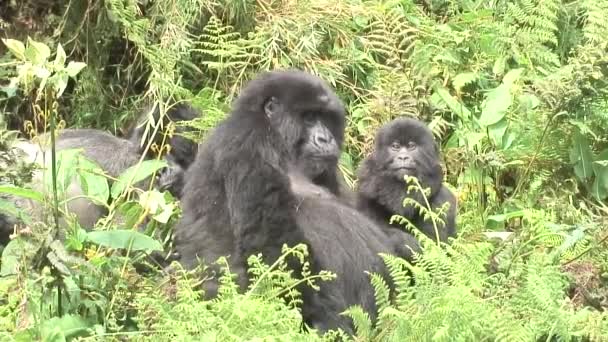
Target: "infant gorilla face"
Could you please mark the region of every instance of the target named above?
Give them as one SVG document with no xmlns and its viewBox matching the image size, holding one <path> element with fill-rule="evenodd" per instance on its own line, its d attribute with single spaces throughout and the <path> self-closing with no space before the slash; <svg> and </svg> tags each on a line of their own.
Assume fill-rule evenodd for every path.
<svg viewBox="0 0 608 342">
<path fill-rule="evenodd" d="M 429 129 L 420 122 L 412 119 L 397 119 L 380 129 L 377 135 L 376 146 L 376 150 L 379 155 L 378 161 L 383 161 L 382 167 L 385 171 L 399 180 L 403 180 L 404 175 L 419 177 L 430 165 L 427 161 L 438 160 L 438 148 Z"/>
<path fill-rule="evenodd" d="M 388 169 L 399 179 L 403 179 L 404 175 L 415 176 L 416 174 L 418 156 L 417 158 L 418 148 L 416 143 L 412 141 L 406 142 L 394 141 L 390 146 L 386 147 L 387 151 Z"/>
</svg>

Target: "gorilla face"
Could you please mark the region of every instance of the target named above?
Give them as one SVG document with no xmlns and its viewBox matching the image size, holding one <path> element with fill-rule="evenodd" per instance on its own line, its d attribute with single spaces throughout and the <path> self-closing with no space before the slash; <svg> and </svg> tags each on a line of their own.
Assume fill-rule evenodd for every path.
<svg viewBox="0 0 608 342">
<path fill-rule="evenodd" d="M 307 82 L 310 86 L 305 88 L 289 84 L 293 82 L 301 82 L 301 79 L 292 79 L 288 73 L 284 85 L 277 92 L 264 103 L 264 110 L 271 124 L 284 139 L 295 164 L 300 172 L 312 180 L 327 173 L 335 172 L 340 154 L 343 139 L 345 122 L 345 109 L 342 103 L 332 90 L 324 83 L 307 75 Z"/>
<path fill-rule="evenodd" d="M 330 125 L 322 114 L 314 113 L 307 113 L 302 117 L 303 135 L 296 147 L 296 157 L 298 168 L 303 174 L 312 179 L 324 173 L 336 169 L 340 154 L 341 144 L 336 139 L 335 134 L 329 129 Z M 337 116 L 336 113 L 330 113 L 329 116 Z"/>
<path fill-rule="evenodd" d="M 184 168 L 169 155 L 168 155 L 166 159 L 168 166 L 160 170 L 157 174 L 156 182 L 158 187 L 160 191 L 168 191 L 176 197 L 180 198 L 183 188 L 184 176 L 185 172 Z"/>
<path fill-rule="evenodd" d="M 397 119 L 381 128 L 377 134 L 375 152 L 378 166 L 385 175 L 401 182 L 405 175 L 414 176 L 424 182 L 425 181 L 436 177 L 437 173 L 442 173 L 438 162 L 439 158 L 439 154 L 438 147 L 429 129 L 421 122 L 411 119 Z"/>
</svg>

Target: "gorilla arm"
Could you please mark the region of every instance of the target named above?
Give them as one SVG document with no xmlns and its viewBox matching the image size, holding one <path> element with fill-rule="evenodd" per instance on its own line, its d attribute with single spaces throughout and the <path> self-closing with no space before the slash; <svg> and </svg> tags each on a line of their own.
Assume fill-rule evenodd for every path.
<svg viewBox="0 0 608 342">
<path fill-rule="evenodd" d="M 286 243 L 291 247 L 304 241 L 303 235 L 299 231 L 294 214 L 295 203 L 293 195 L 289 190 L 289 180 L 284 173 L 278 170 L 277 166 L 264 163 L 252 167 L 248 162 L 238 161 L 231 167 L 226 179 L 226 187 L 227 205 L 231 224 L 234 228 L 237 252 L 243 261 L 253 253 L 262 253 L 267 262 L 274 262 L 280 257 L 282 245 Z"/>
</svg>

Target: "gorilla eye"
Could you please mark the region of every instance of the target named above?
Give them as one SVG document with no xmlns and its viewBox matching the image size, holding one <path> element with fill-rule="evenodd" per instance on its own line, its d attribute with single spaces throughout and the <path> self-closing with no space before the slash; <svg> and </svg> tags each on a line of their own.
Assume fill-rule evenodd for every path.
<svg viewBox="0 0 608 342">
<path fill-rule="evenodd" d="M 398 142 L 394 142 L 391 144 L 391 148 L 394 150 L 398 150 L 402 147 L 401 146 Z"/>
<path fill-rule="evenodd" d="M 410 150 L 412 150 L 416 148 L 417 146 L 414 142 L 410 142 L 407 144 L 407 148 Z"/>
</svg>

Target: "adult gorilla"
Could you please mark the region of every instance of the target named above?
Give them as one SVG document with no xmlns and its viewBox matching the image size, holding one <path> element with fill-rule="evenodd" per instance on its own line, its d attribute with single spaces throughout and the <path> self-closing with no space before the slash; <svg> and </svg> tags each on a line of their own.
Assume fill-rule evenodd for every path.
<svg viewBox="0 0 608 342">
<path fill-rule="evenodd" d="M 117 177 L 130 167 L 136 165 L 142 156 L 143 150 L 137 144 L 144 134 L 143 130 L 133 129 L 130 134 L 131 141 L 116 137 L 104 131 L 93 129 L 66 129 L 58 132 L 56 143 L 56 150 L 81 149 L 84 156 L 98 164 L 103 171 L 113 178 Z M 159 172 L 156 184 L 160 190 L 167 190 L 178 198 L 181 191 L 184 170 L 192 163 L 196 150 L 196 143 L 176 135 L 169 139 L 171 149 L 165 158 L 170 166 Z M 79 224 L 84 228 L 92 228 L 99 218 L 103 216 L 106 211 L 104 207 L 93 203 L 90 199 L 81 196 L 83 192 L 79 184 L 73 183 L 67 186 L 66 197 L 71 199 L 67 204 L 67 209 L 70 213 L 74 213 Z M 39 145 L 26 141 L 20 141 L 15 146 L 25 152 L 30 162 L 44 166 L 42 154 Z M 172 121 L 190 120 L 199 114 L 187 106 L 177 106 L 168 111 L 166 117 Z M 0 241 L 6 240 L 7 232 L 12 232 L 16 219 L 0 212 Z M 35 218 L 41 219 L 41 209 L 37 203 L 24 199 L 15 199 L 16 204 L 23 210 L 29 211 Z M 36 171 L 33 176 L 32 187 L 38 190 L 42 190 L 42 171 Z M 48 134 L 39 137 L 45 144 L 48 139 Z M 135 186 L 142 187 L 148 182 L 142 181 Z M 157 121 L 161 118 L 158 111 L 154 114 Z M 50 148 L 45 153 L 50 159 Z M 176 132 L 181 133 L 183 128 L 178 128 Z M 153 157 L 149 153 L 144 159 Z"/>
<path fill-rule="evenodd" d="M 360 304 L 374 317 L 376 313 L 373 292 L 365 271 L 386 273 L 378 252 L 394 253 L 391 243 L 381 229 L 354 209 L 340 203 L 328 189 L 310 182 L 310 175 L 303 174 L 301 166 L 294 162 L 303 146 L 309 146 L 321 151 L 332 150 L 334 144 L 328 136 L 328 127 L 334 127 L 344 120 L 344 106 L 332 91 L 321 79 L 304 72 L 291 70 L 267 72 L 249 82 L 233 105 L 232 113 L 214 130 L 200 147 L 196 160 L 186 174 L 186 183 L 182 201 L 183 215 L 175 230 L 175 246 L 184 267 L 193 268 L 198 264 L 198 258 L 211 263 L 221 256 L 229 255 L 231 270 L 236 273 L 242 290 L 247 286 L 246 261 L 248 255 L 262 253 L 267 263 L 273 263 L 280 256 L 282 244 L 294 245 L 303 242 L 309 246 L 312 270 L 326 269 L 338 274 L 337 280 L 321 284 L 319 293 L 303 287 L 303 317 L 308 324 L 321 330 L 340 327 L 352 333 L 352 324 L 339 314 L 350 305 Z M 217 281 L 213 279 L 204 283 L 206 295 L 211 298 L 217 294 Z M 289 267 L 299 269 L 296 260 L 289 260 Z M 408 236 L 402 234 L 404 246 Z"/>
<path fill-rule="evenodd" d="M 372 154 L 365 159 L 358 173 L 357 207 L 366 214 L 377 222 L 388 226 L 391 216 L 397 214 L 409 219 L 418 229 L 431 238 L 446 242 L 448 237 L 453 237 L 456 233 L 456 199 L 452 192 L 442 184 L 443 175 L 439 160 L 439 148 L 427 126 L 418 120 L 406 118 L 399 118 L 385 125 L 379 129 L 376 135 L 375 149 Z M 448 201 L 450 205 L 444 225 L 438 224 L 438 237 L 432 222 L 424 219 L 418 209 L 411 205 L 403 206 L 404 198 L 412 198 L 422 205 L 426 204 L 421 192 L 408 193 L 404 179 L 405 175 L 417 177 L 423 188 L 430 188 L 431 192 L 427 199 L 432 209 L 436 209 Z M 395 228 L 402 229 L 396 224 L 392 224 Z"/>
</svg>

